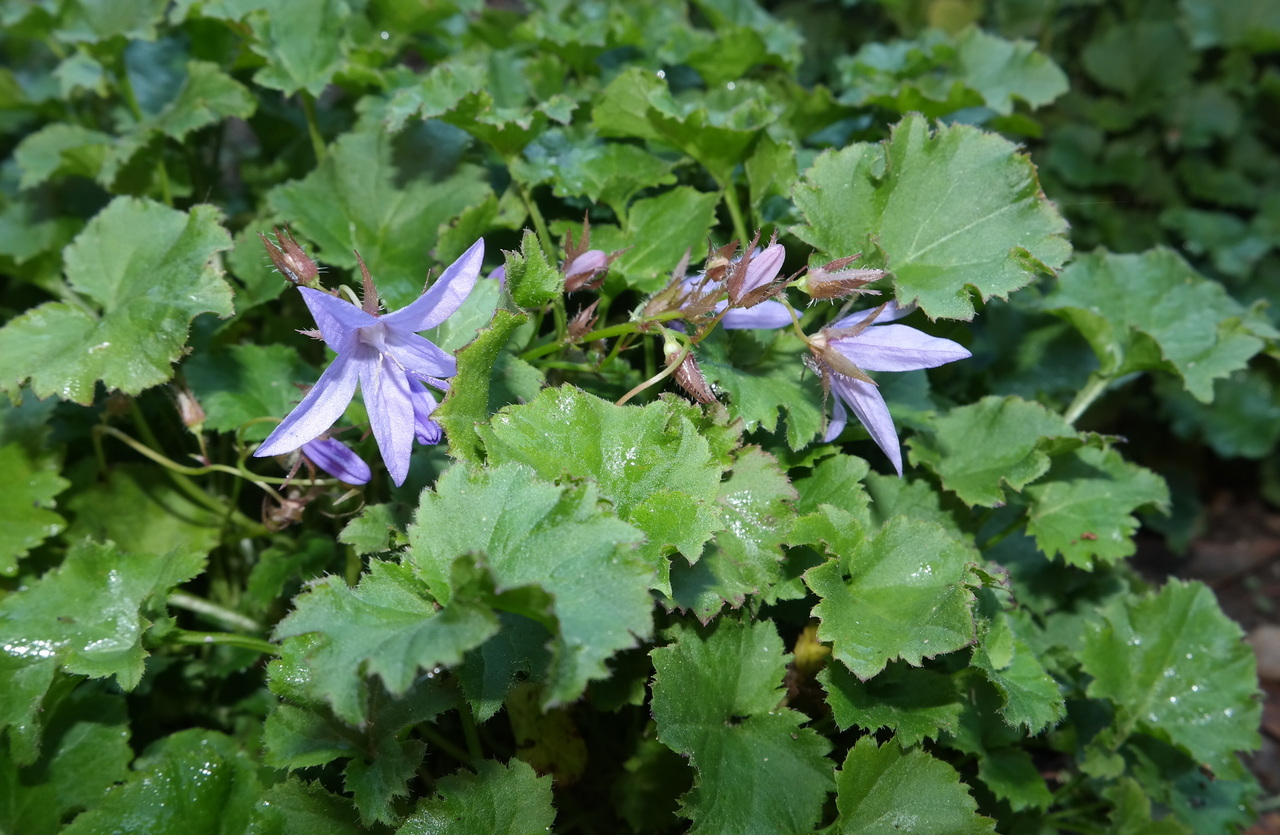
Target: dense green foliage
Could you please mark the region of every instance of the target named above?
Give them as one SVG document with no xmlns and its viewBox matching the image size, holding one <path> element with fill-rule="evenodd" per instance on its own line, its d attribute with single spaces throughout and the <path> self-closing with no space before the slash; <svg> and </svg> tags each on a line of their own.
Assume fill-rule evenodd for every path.
<svg viewBox="0 0 1280 835">
<path fill-rule="evenodd" d="M 1280 497 L 1280 140 L 1279 5 L 1208 0 L 846 0 L 835 2 L 532 0 L 0 0 L 0 769 L 0 832 L 314 833 L 1228 832 L 1250 823 L 1257 785 L 1238 755 L 1257 746 L 1260 711 L 1253 655 L 1206 587 L 1174 581 L 1152 588 L 1128 564 L 1142 523 L 1180 547 L 1191 534 L 1195 473 L 1176 460 L 1253 459 L 1262 489 Z M 446 440 L 415 448 L 404 485 L 389 480 L 361 398 L 348 407 L 334 434 L 374 466 L 368 485 L 348 486 L 295 456 L 250 457 L 334 357 L 295 331 L 313 327 L 307 307 L 263 251 L 288 233 L 321 265 L 323 286 L 358 288 L 366 264 L 388 311 L 418 299 L 424 280 L 484 238 L 485 272 L 459 310 L 424 336 L 459 359 L 437 418 Z M 893 299 L 918 308 L 906 322 L 973 357 L 874 378 L 903 439 L 907 472 L 899 478 L 857 421 L 827 442 L 832 379 L 857 380 L 823 344 L 909 331 L 883 322 L 819 333 L 844 314 Z M 794 327 L 727 329 L 679 280 L 743 271 L 775 232 L 787 255 L 769 304 L 790 303 Z M 869 282 L 828 294 L 821 277 L 855 254 Z M 607 274 L 574 275 L 575 254 L 607 256 Z M 751 313 L 732 287 L 730 313 Z"/>
</svg>

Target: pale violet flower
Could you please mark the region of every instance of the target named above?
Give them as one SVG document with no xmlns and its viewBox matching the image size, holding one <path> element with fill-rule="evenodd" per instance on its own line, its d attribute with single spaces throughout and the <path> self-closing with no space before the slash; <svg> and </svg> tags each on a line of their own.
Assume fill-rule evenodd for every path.
<svg viewBox="0 0 1280 835">
<path fill-rule="evenodd" d="M 349 484 L 365 484 L 371 479 L 372 473 L 367 463 L 342 442 L 331 438 L 320 437 L 303 444 L 301 448 L 302 453 L 315 465 L 326 472 Z"/>
<path fill-rule="evenodd" d="M 833 413 L 824 440 L 833 441 L 847 424 L 846 404 L 888 457 L 899 476 L 903 473 L 901 450 L 889 410 L 875 383 L 863 371 L 896 372 L 931 368 L 972 356 L 968 349 L 950 340 L 931 336 L 909 326 L 886 323 L 909 314 L 915 306 L 901 307 L 894 301 L 880 307 L 858 312 L 826 327 L 810 340 L 810 345 L 826 387 L 835 398 Z"/>
<path fill-rule="evenodd" d="M 724 313 L 719 325 L 726 329 L 775 329 L 787 326 L 793 321 L 787 306 L 777 301 L 765 300 L 747 308 L 735 307 L 724 312 L 731 300 L 723 300 L 716 303 L 711 309 L 714 314 Z M 762 249 L 756 248 L 752 253 L 742 285 L 728 288 L 734 304 L 773 281 L 780 271 L 785 257 L 785 250 L 782 245 L 776 243 Z M 701 297 L 711 292 L 719 292 L 721 287 L 707 280 L 704 272 L 685 279 L 682 288 L 687 294 L 682 307 L 697 307 Z M 740 255 L 729 263 L 736 264 L 742 259 Z"/>
<path fill-rule="evenodd" d="M 417 333 L 437 326 L 458 309 L 476 283 L 484 253 L 483 240 L 479 240 L 442 274 L 426 293 L 403 309 L 378 316 L 376 298 L 370 304 L 371 282 L 366 283 L 366 309 L 326 293 L 306 287 L 299 288 L 325 342 L 338 355 L 313 388 L 253 454 L 261 458 L 296 450 L 326 432 L 342 415 L 360 384 L 373 433 L 393 481 L 399 486 L 406 480 L 414 438 L 440 440 L 440 427 L 429 417 L 437 402 L 422 383 L 447 390 L 445 379 L 456 374 L 456 359 Z"/>
</svg>

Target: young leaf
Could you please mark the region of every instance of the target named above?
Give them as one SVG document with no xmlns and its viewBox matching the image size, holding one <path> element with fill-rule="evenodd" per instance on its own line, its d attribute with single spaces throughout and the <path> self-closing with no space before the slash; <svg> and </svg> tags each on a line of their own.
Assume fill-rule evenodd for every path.
<svg viewBox="0 0 1280 835">
<path fill-rule="evenodd" d="M 194 354 L 182 367 L 183 374 L 206 413 L 205 427 L 220 432 L 234 432 L 249 421 L 259 418 L 285 415 L 302 399 L 304 392 L 294 384 L 316 381 L 318 374 L 300 360 L 294 348 L 278 344 L 264 345 L 237 345 Z M 261 441 L 271 432 L 272 423 L 262 422 L 245 427 L 242 437 L 248 441 Z"/>
<path fill-rule="evenodd" d="M 250 831 L 262 788 L 257 776 L 257 765 L 235 740 L 217 732 L 203 729 L 188 729 L 156 741 L 134 764 L 134 773 L 128 782 L 111 787 L 93 808 L 77 817 L 63 832 L 72 835 L 91 835 L 118 830 L 123 820 L 135 831 L 166 835 L 229 835 Z"/>
<path fill-rule="evenodd" d="M 267 60 L 267 64 L 256 73 L 253 80 L 259 85 L 291 95 L 301 91 L 319 97 L 343 65 L 342 43 L 345 24 L 352 14 L 345 0 L 259 0 L 251 4 L 259 9 L 249 16 L 247 21 L 257 39 L 252 45 L 253 51 Z"/>
<path fill-rule="evenodd" d="M 14 395 L 29 378 L 33 392 L 41 398 L 53 395 L 87 405 L 93 401 L 95 382 L 133 394 L 172 378 L 172 365 L 182 354 L 191 320 L 200 313 L 212 312 L 224 317 L 232 313 L 231 290 L 211 261 L 215 253 L 230 248 L 230 238 L 218 223 L 220 213 L 212 206 L 198 205 L 187 214 L 138 198 L 119 197 L 100 212 L 64 251 L 67 284 L 84 299 L 77 305 L 48 301 L 9 321 L 0 331 L 0 389 Z"/>
<path fill-rule="evenodd" d="M 435 181 L 415 176 L 402 186 L 400 174 L 392 158 L 392 143 L 385 133 L 360 132 L 343 135 L 330 148 L 326 158 L 306 178 L 280 185 L 267 194 L 266 203 L 275 214 L 289 219 L 301 234 L 318 244 L 325 262 L 351 270 L 357 266 L 353 250 L 358 250 L 371 269 L 380 295 L 389 309 L 401 308 L 421 295 L 425 278 L 424 259 L 436 242 L 437 229 L 466 208 L 483 202 L 491 193 L 484 170 L 470 165 L 459 165 L 447 178 Z"/>
<path fill-rule="evenodd" d="M 998 712 L 1011 727 L 1025 727 L 1028 733 L 1035 734 L 1060 721 L 1065 713 L 1065 707 L 1058 683 L 1048 674 L 1032 649 L 1019 634 L 1020 627 L 1012 616 L 994 603 L 994 595 L 988 589 L 982 592 L 987 603 L 988 616 L 983 618 L 979 630 L 979 639 L 973 650 L 972 665 L 983 671 L 1004 701 Z"/>
<path fill-rule="evenodd" d="M 440 612 L 425 588 L 406 567 L 391 563 L 374 561 L 355 589 L 333 576 L 314 584 L 295 600 L 295 610 L 275 628 L 277 641 L 314 632 L 321 636 L 306 655 L 314 673 L 313 684 L 343 720 L 355 726 L 365 721 L 365 675 L 378 675 L 393 695 L 404 694 L 422 669 L 457 665 L 466 651 L 477 646 L 497 631 L 497 617 L 487 607 L 461 598 Z"/>
<path fill-rule="evenodd" d="M 855 725 L 873 733 L 882 728 L 889 728 L 903 746 L 914 746 L 926 739 L 938 739 L 941 732 L 955 730 L 962 711 L 960 687 L 955 677 L 894 662 L 881 673 L 868 681 L 862 682 L 842 664 L 830 664 L 817 675 L 828 695 L 827 700 L 836 724 L 844 731 Z"/>
<path fill-rule="evenodd" d="M 1115 450 L 1084 447 L 1073 451 L 1055 461 L 1046 478 L 1026 488 L 1025 494 L 1030 502 L 1027 532 L 1035 537 L 1039 547 L 1048 557 L 1060 553 L 1067 563 L 1088 569 L 1097 561 L 1106 564 L 1134 554 L 1135 548 L 1132 538 L 1138 527 L 1138 520 L 1131 514 L 1138 509 L 1153 505 L 1167 513 L 1170 499 L 1168 488 L 1162 478 L 1149 470 L 1127 462 Z"/>
<path fill-rule="evenodd" d="M 433 835 L 447 831 L 459 835 L 539 835 L 550 831 L 555 819 L 555 811 L 552 805 L 552 782 L 550 776 L 539 777 L 530 766 L 514 758 L 507 764 L 485 759 L 476 765 L 476 774 L 463 770 L 438 780 L 436 796 L 420 802 L 418 808 L 397 831 L 397 835 Z"/>
<path fill-rule="evenodd" d="M 621 229 L 608 226 L 592 226 L 592 246 L 606 251 L 625 250 L 610 266 L 610 272 L 623 276 L 628 286 L 640 292 L 655 292 L 669 283 L 671 270 L 687 251 L 697 253 L 704 247 L 715 221 L 715 208 L 720 199 L 716 193 L 699 191 L 688 186 L 678 186 L 651 197 L 636 200 L 624 216 L 625 222 Z"/>
<path fill-rule="evenodd" d="M 123 690 L 132 690 L 140 681 L 148 652 L 142 648 L 142 635 L 153 622 L 144 614 L 158 597 L 162 599 L 173 588 L 197 575 L 204 565 L 203 553 L 129 554 L 118 551 L 114 545 L 81 541 L 71 547 L 63 564 L 20 591 L 0 600 L 0 646 L 8 647 L 7 654 L 33 663 L 54 656 L 65 671 L 95 678 L 115 676 Z"/>
<path fill-rule="evenodd" d="M 619 407 L 570 387 L 544 390 L 533 402 L 500 411 L 489 424 L 478 427 L 491 463 L 519 462 L 530 466 L 544 479 L 584 478 L 593 480 L 620 518 L 642 530 L 648 539 L 638 552 L 658 572 L 654 587 L 669 594 L 669 559 L 663 551 L 673 545 L 691 564 L 698 559 L 707 540 L 722 527 L 718 499 L 722 467 L 712 459 L 709 444 L 676 403 L 667 399 L 642 407 Z"/>
<path fill-rule="evenodd" d="M 564 275 L 554 266 L 548 263 L 535 233 L 526 229 L 522 239 L 520 253 L 504 252 L 507 286 L 514 302 L 522 308 L 538 309 L 564 292 Z"/>
<path fill-rule="evenodd" d="M 994 820 L 977 815 L 977 805 L 953 768 L 922 750 L 904 751 L 892 740 L 879 747 L 872 736 L 863 736 L 853 747 L 836 777 L 838 819 L 829 831 L 862 835 L 890 835 L 904 831 L 970 834 L 994 832 Z"/>
<path fill-rule="evenodd" d="M 505 346 L 516 329 L 529 320 L 525 314 L 499 310 L 494 313 L 492 324 L 481 331 L 475 340 L 458 353 L 458 372 L 448 394 L 432 416 L 446 430 L 451 454 L 458 459 L 479 464 L 483 457 L 481 440 L 476 434 L 479 426 L 488 421 L 492 413 L 494 368 Z"/>
<path fill-rule="evenodd" d="M 1140 370 L 1161 369 L 1178 375 L 1186 388 L 1201 402 L 1211 402 L 1214 380 L 1241 368 L 1264 347 L 1264 340 L 1280 338 L 1260 311 L 1247 309 L 1228 295 L 1223 286 L 1199 275 L 1176 253 L 1163 247 L 1136 254 L 1115 254 L 1099 250 L 1077 259 L 1064 271 L 1054 289 L 1042 302 L 1043 307 L 1072 323 L 1090 343 L 1099 359 L 1100 373 L 1112 378 Z"/>
<path fill-rule="evenodd" d="M 603 510 L 592 486 L 558 487 L 538 480 L 527 466 L 507 465 L 488 470 L 473 470 L 460 466 L 448 470 L 433 490 L 423 491 L 416 521 L 409 529 L 410 549 L 407 558 L 448 612 L 456 605 L 465 570 L 487 575 L 491 590 L 486 595 L 493 606 L 538 620 L 554 632 L 545 701 L 549 706 L 577 699 L 589 681 L 610 675 L 604 661 L 652 633 L 651 570 L 630 549 L 641 533 Z"/>
<path fill-rule="evenodd" d="M 971 319 L 975 311 L 968 293 L 975 289 L 983 300 L 1004 296 L 1026 285 L 1036 274 L 1058 269 L 1070 254 L 1065 222 L 1041 192 L 1033 165 L 1007 140 L 964 125 L 942 126 L 932 133 L 921 116 L 908 116 L 894 128 L 891 137 L 882 144 L 859 143 L 819 157 L 796 188 L 795 200 L 807 223 L 794 229 L 795 234 L 832 258 L 880 249 L 887 268 L 893 270 L 896 296 L 903 304 L 916 301 L 929 317 Z"/>
<path fill-rule="evenodd" d="M 264 835 L 311 835 L 318 832 L 325 832 L 334 835 L 360 835 L 364 831 L 359 826 L 350 802 L 347 798 L 331 794 L 318 784 L 305 782 L 295 777 L 291 777 L 266 789 L 258 806 L 259 822 Z"/>
<path fill-rule="evenodd" d="M 1050 466 L 1050 456 L 1078 447 L 1082 443 L 1073 427 L 1060 417 L 1039 404 L 1018 398 L 989 396 L 976 403 L 956 408 L 936 420 L 931 433 L 914 436 L 909 442 L 912 463 L 925 465 L 936 472 L 947 489 L 953 491 L 968 505 L 996 506 L 1005 502 L 1004 485 L 1018 492 L 1045 474 Z"/>
<path fill-rule="evenodd" d="M 70 482 L 60 476 L 57 457 L 46 455 L 38 458 L 30 455 L 19 442 L 0 446 L 0 472 L 5 474 L 0 486 L 0 508 L 6 521 L 0 528 L 0 575 L 13 576 L 17 571 L 18 560 L 43 541 L 61 532 L 66 526 L 66 520 L 53 510 L 56 496 L 70 486 Z"/>
<path fill-rule="evenodd" d="M 256 110 L 257 102 L 248 89 L 219 69 L 218 65 L 203 61 L 191 61 L 187 66 L 187 77 L 176 97 L 170 102 L 152 119 L 145 123 L 144 127 L 154 127 L 173 139 L 181 141 L 191 132 L 219 122 L 229 117 L 248 119 Z"/>
<path fill-rule="evenodd" d="M 973 643 L 976 638 L 971 587 L 980 582 L 972 567 L 979 556 L 935 524 L 897 518 L 890 522 L 871 540 L 852 515 L 828 505 L 818 513 L 798 519 L 791 541 L 824 546 L 833 558 L 805 573 L 805 582 L 822 600 L 812 612 L 820 621 L 819 640 L 832 642 L 833 655 L 864 681 L 879 673 L 890 660 L 899 658 L 916 667 L 926 658 L 954 651 Z"/>
<path fill-rule="evenodd" d="M 799 727 L 807 718 L 795 711 L 777 706 L 783 694 L 780 686 L 786 666 L 781 642 L 771 622 L 743 623 L 721 618 L 708 630 L 679 625 L 673 630 L 675 642 L 650 653 L 656 669 L 653 686 L 653 712 L 660 742 L 688 758 L 699 775 L 694 789 L 681 798 L 681 815 L 695 822 L 690 833 L 808 833 L 817 822 L 831 783 L 832 768 L 825 756 L 831 744 L 811 729 Z"/>
<path fill-rule="evenodd" d="M 1197 762 L 1228 775 L 1237 765 L 1235 752 L 1257 748 L 1261 706 L 1256 697 L 1256 662 L 1252 650 L 1242 640 L 1241 628 L 1222 613 L 1211 590 L 1198 583 L 1184 583 L 1172 578 L 1160 592 L 1132 600 L 1127 606 L 1114 606 L 1105 612 L 1107 627 L 1087 631 L 1080 655 L 1084 671 L 1094 678 L 1087 690 L 1089 697 L 1110 699 L 1117 713 L 1117 745 L 1137 729 L 1186 749 Z"/>
<path fill-rule="evenodd" d="M 771 589 L 782 579 L 783 554 L 780 546 L 788 537 L 795 514 L 790 504 L 796 497 L 795 491 L 772 457 L 752 446 L 739 451 L 727 478 L 721 484 L 719 499 L 723 529 L 714 537 L 697 563 L 689 566 L 676 562 L 672 569 L 672 600 L 678 608 L 691 611 L 705 624 L 727 603 L 733 608 L 741 607 L 747 595 L 761 595 L 769 601 Z"/>
</svg>

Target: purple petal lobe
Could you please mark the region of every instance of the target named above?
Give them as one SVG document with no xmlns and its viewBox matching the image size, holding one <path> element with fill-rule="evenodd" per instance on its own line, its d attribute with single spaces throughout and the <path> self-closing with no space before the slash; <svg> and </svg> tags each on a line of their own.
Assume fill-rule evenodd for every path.
<svg viewBox="0 0 1280 835">
<path fill-rule="evenodd" d="M 298 289 L 313 316 L 326 344 L 337 353 L 344 353 L 350 350 L 350 343 L 358 329 L 376 323 L 377 319 L 347 301 L 310 288 L 302 287 Z"/>
<path fill-rule="evenodd" d="M 847 411 L 840 396 L 837 395 L 833 397 L 833 414 L 825 435 L 823 441 L 828 443 L 836 439 L 844 429 L 847 423 Z"/>
<path fill-rule="evenodd" d="M 884 325 L 874 324 L 855 336 L 832 339 L 829 345 L 863 370 L 897 372 L 931 368 L 972 356 L 969 351 L 957 343 L 947 339 L 932 336 L 909 326 L 892 324 Z"/>
<path fill-rule="evenodd" d="M 916 309 L 915 305 L 900 306 L 896 301 L 889 301 L 882 312 L 875 319 L 873 325 L 886 322 L 890 322 L 908 315 Z M 847 328 L 862 322 L 872 314 L 877 308 L 873 307 L 855 313 L 827 326 L 827 329 Z"/>
<path fill-rule="evenodd" d="M 903 474 L 901 453 L 896 431 L 886 403 L 876 386 L 838 374 L 832 374 L 830 384 L 832 393 L 846 402 L 877 444 L 889 458 L 899 476 Z"/>
<path fill-rule="evenodd" d="M 747 272 L 742 293 L 747 293 L 773 280 L 778 275 L 785 258 L 785 248 L 780 244 L 773 244 L 753 256 L 747 267 Z"/>
<path fill-rule="evenodd" d="M 426 293 L 406 307 L 381 318 L 402 332 L 416 332 L 435 327 L 456 311 L 470 293 L 479 274 L 484 255 L 484 239 L 479 239 L 448 268 Z"/>
<path fill-rule="evenodd" d="M 791 324 L 792 320 L 791 315 L 786 306 L 776 301 L 766 301 L 748 309 L 734 309 L 727 312 L 721 322 L 721 326 L 726 329 L 777 329 Z"/>
<path fill-rule="evenodd" d="M 257 458 L 291 452 L 329 429 L 344 412 L 354 393 L 362 368 L 368 362 L 357 354 L 340 354 L 324 372 L 312 389 L 254 453 Z"/>
<path fill-rule="evenodd" d="M 303 445 L 302 452 L 319 468 L 349 484 L 365 484 L 371 479 L 371 471 L 367 463 L 343 443 L 330 438 L 319 438 Z"/>
<path fill-rule="evenodd" d="M 395 362 L 385 357 L 378 361 L 362 365 L 361 380 L 366 408 L 377 444 L 394 483 L 399 487 L 407 475 L 415 431 L 415 417 L 410 386 L 414 385 Z"/>
<path fill-rule="evenodd" d="M 412 383 L 411 388 L 415 422 L 415 437 L 420 444 L 429 445 L 439 444 L 443 436 L 442 426 L 430 418 L 438 404 L 434 396 L 426 389 L 418 384 Z"/>
<path fill-rule="evenodd" d="M 445 377 L 450 377 L 456 374 L 457 362 L 455 358 L 426 339 L 414 333 L 404 333 L 390 330 L 386 335 L 385 348 L 386 353 L 411 376 L 417 379 Z"/>
</svg>

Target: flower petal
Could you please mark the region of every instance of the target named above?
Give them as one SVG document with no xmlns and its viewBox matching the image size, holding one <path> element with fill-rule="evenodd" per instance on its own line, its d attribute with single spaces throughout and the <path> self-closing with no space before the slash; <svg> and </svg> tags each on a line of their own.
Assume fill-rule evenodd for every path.
<svg viewBox="0 0 1280 835">
<path fill-rule="evenodd" d="M 415 420 L 415 436 L 419 444 L 430 445 L 438 444 L 442 440 L 443 434 L 443 429 L 431 416 L 438 404 L 434 396 L 424 387 L 415 383 L 410 383 Z"/>
<path fill-rule="evenodd" d="M 837 395 L 833 397 L 833 413 L 826 432 L 824 436 L 823 441 L 828 443 L 836 439 L 844 429 L 847 423 L 847 411 L 840 396 Z"/>
<path fill-rule="evenodd" d="M 342 442 L 329 438 L 319 438 L 303 445 L 302 452 L 319 468 L 349 484 L 366 484 L 371 478 L 371 471 L 367 463 Z"/>
<path fill-rule="evenodd" d="M 783 264 L 786 254 L 782 244 L 773 244 L 760 251 L 756 252 L 747 266 L 747 272 L 741 294 L 745 294 L 760 287 L 776 278 Z"/>
<path fill-rule="evenodd" d="M 358 329 L 376 323 L 378 318 L 369 314 L 347 301 L 311 288 L 300 287 L 299 290 L 315 321 L 326 344 L 337 353 L 342 354 L 350 351 L 352 342 Z"/>
<path fill-rule="evenodd" d="M 889 458 L 899 476 L 903 474 L 901 451 L 895 428 L 887 406 L 877 386 L 837 374 L 832 374 L 830 382 L 831 391 L 837 397 L 845 401 L 869 433 L 871 437 Z"/>
<path fill-rule="evenodd" d="M 291 452 L 317 437 L 331 427 L 345 410 L 354 393 L 361 369 L 367 362 L 359 351 L 349 354 L 340 354 L 324 372 L 311 390 L 253 454 L 257 457 L 266 457 Z"/>
<path fill-rule="evenodd" d="M 410 332 L 389 331 L 386 336 L 385 347 L 386 353 L 411 376 L 420 379 L 451 377 L 457 373 L 457 362 L 454 356 L 443 350 L 423 337 Z"/>
<path fill-rule="evenodd" d="M 908 315 L 916 309 L 915 304 L 900 306 L 894 299 L 886 303 L 885 308 L 876 318 L 873 325 L 886 322 L 890 322 Z M 827 326 L 828 330 L 851 327 L 863 321 L 875 311 L 878 307 L 872 307 L 855 313 Z"/>
<path fill-rule="evenodd" d="M 382 317 L 383 321 L 395 326 L 397 330 L 415 332 L 435 327 L 455 312 L 471 292 L 479 273 L 484 255 L 484 239 L 478 239 L 468 250 L 449 266 L 429 290 L 408 306 Z"/>
<path fill-rule="evenodd" d="M 363 389 L 366 409 L 375 438 L 389 473 L 397 487 L 403 483 L 407 475 L 415 432 L 415 417 L 410 386 L 414 385 L 396 363 L 384 356 L 379 362 L 365 364 L 361 369 L 361 384 Z"/>
<path fill-rule="evenodd" d="M 874 324 L 855 336 L 830 339 L 830 346 L 863 370 L 900 372 L 930 368 L 972 356 L 969 351 L 954 341 L 929 335 L 912 327 L 892 324 L 884 325 Z"/>
<path fill-rule="evenodd" d="M 770 300 L 763 302 L 749 309 L 734 309 L 727 312 L 721 321 L 721 326 L 726 329 L 777 329 L 791 324 L 792 318 L 786 306 L 779 302 Z"/>
</svg>

